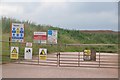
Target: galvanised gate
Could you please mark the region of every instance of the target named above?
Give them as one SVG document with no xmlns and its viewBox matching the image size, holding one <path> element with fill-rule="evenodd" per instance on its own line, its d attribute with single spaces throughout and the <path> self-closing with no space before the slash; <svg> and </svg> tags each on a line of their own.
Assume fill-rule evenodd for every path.
<svg viewBox="0 0 120 80">
<path fill-rule="evenodd" d="M 0 41 L 2 44 L 2 55 L 3 63 L 6 63 L 5 60 L 8 62 L 11 62 L 17 64 L 23 64 L 34 65 L 47 66 L 64 67 L 93 67 L 104 68 L 102 67 L 107 68 L 118 68 L 118 54 L 116 49 L 116 53 L 109 53 L 101 52 L 101 47 L 105 46 L 103 47 L 110 46 L 118 46 L 115 44 L 54 44 L 56 45 L 50 44 L 42 44 L 32 43 L 33 45 L 33 55 L 32 59 L 28 60 L 25 60 L 24 57 L 24 51 L 25 45 L 26 43 L 13 42 L 5 41 Z M 69 47 L 74 47 L 72 46 L 76 46 L 76 48 L 80 48 L 85 47 L 83 48 L 84 50 L 84 48 L 89 46 L 89 47 L 93 46 L 91 47 L 98 47 L 98 49 L 95 54 L 96 54 L 95 57 L 96 55 L 96 60 L 94 61 L 85 61 L 84 58 L 84 54 L 83 50 L 81 51 L 80 49 L 80 51 L 66 52 L 62 51 L 62 48 L 67 49 Z M 15 60 L 11 60 L 10 57 L 10 47 L 13 46 L 18 46 L 20 48 L 19 51 L 19 59 Z M 42 47 L 47 48 L 48 48 L 48 52 L 47 59 L 45 60 L 40 60 L 38 54 L 38 49 Z M 52 47 L 54 50 L 53 52 L 50 52 L 49 51 L 50 48 L 51 50 L 52 51 Z M 110 50 L 109 52 L 111 52 Z"/>
</svg>

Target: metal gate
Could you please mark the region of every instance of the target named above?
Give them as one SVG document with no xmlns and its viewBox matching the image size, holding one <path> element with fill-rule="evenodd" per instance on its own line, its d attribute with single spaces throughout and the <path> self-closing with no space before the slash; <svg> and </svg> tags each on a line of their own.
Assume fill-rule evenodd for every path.
<svg viewBox="0 0 120 80">
<path fill-rule="evenodd" d="M 62 67 L 97 67 L 101 68 L 99 67 L 104 68 L 118 68 L 118 55 L 117 54 L 113 54 L 101 53 L 96 53 L 96 61 L 84 61 L 83 56 L 84 58 L 83 52 L 75 52 L 71 53 L 71 52 L 66 53 L 62 52 L 64 53 L 60 53 L 59 58 L 59 66 Z"/>
<path fill-rule="evenodd" d="M 73 46 L 83 47 L 90 46 L 114 46 L 117 44 L 65 44 L 61 45 L 63 44 L 58 45 L 60 44 L 54 45 L 56 46 L 50 44 L 46 44 L 46 46 L 55 47 L 52 49 L 55 49 L 55 52 L 51 53 L 47 55 L 47 59 L 45 60 L 40 60 L 38 54 L 38 52 L 36 51 L 34 52 L 35 54 L 31 60 L 25 60 L 23 56 L 25 55 L 20 55 L 19 58 L 18 60 L 11 60 L 10 57 L 10 48 L 11 46 L 4 47 L 3 45 L 2 49 L 2 53 L 8 53 L 8 55 L 3 55 L 1 56 L 16 64 L 26 64 L 33 65 L 48 66 L 63 67 L 99 67 L 103 68 L 101 67 L 112 68 L 118 68 L 118 54 L 116 53 L 117 54 L 109 53 L 103 53 L 99 51 L 97 51 L 96 56 L 96 61 L 84 61 L 83 57 L 84 57 L 83 53 L 82 51 L 74 52 L 67 52 L 61 51 L 61 47 L 59 46 L 66 46 L 64 47 Z M 5 44 L 12 44 L 12 43 L 16 46 L 20 46 L 18 47 L 23 48 L 19 50 L 23 50 L 24 47 L 25 49 L 25 43 L 12 42 L 6 41 L 0 41 L 1 42 Z M 37 44 L 34 46 L 38 45 L 42 46 L 44 45 L 38 44 Z M 20 54 L 24 52 L 22 52 L 20 51 Z M 8 50 L 5 50 L 6 49 Z"/>
</svg>

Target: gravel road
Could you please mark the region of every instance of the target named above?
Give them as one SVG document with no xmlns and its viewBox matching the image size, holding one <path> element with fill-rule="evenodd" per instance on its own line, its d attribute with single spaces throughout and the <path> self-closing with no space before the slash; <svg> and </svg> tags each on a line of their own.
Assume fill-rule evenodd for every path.
<svg viewBox="0 0 120 80">
<path fill-rule="evenodd" d="M 48 66 L 32 65 L 20 64 L 8 63 L 10 64 L 6 64 L 2 65 L 2 77 L 5 78 L 117 78 L 118 76 L 118 69 L 116 68 L 97 68 L 81 67 L 62 67 Z M 117 56 L 116 59 L 117 61 Z"/>
</svg>

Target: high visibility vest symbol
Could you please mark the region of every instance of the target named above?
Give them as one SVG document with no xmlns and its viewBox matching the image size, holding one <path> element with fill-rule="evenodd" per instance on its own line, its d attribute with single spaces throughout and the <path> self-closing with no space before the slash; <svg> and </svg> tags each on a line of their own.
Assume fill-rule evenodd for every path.
<svg viewBox="0 0 120 80">
<path fill-rule="evenodd" d="M 45 55 L 45 51 L 43 49 L 40 54 L 41 55 Z"/>
<path fill-rule="evenodd" d="M 17 53 L 17 51 L 15 47 L 12 51 L 12 53 Z"/>
<path fill-rule="evenodd" d="M 17 28 L 16 33 L 19 34 L 20 32 L 19 28 Z"/>
</svg>

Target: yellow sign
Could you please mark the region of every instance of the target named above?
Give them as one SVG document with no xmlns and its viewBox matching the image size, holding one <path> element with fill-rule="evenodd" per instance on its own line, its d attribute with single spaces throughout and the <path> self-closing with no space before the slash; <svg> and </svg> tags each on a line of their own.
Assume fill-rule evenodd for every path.
<svg viewBox="0 0 120 80">
<path fill-rule="evenodd" d="M 40 54 L 40 60 L 46 60 L 47 58 L 46 54 L 45 56 L 41 56 Z"/>
<path fill-rule="evenodd" d="M 11 47 L 11 53 L 10 58 L 13 59 L 18 59 L 18 47 Z"/>
<path fill-rule="evenodd" d="M 43 48 L 40 48 L 39 51 L 39 56 L 40 60 L 46 60 L 47 58 L 47 49 Z"/>
<path fill-rule="evenodd" d="M 84 54 L 88 56 L 92 55 L 91 54 L 91 50 L 84 50 Z"/>
</svg>

